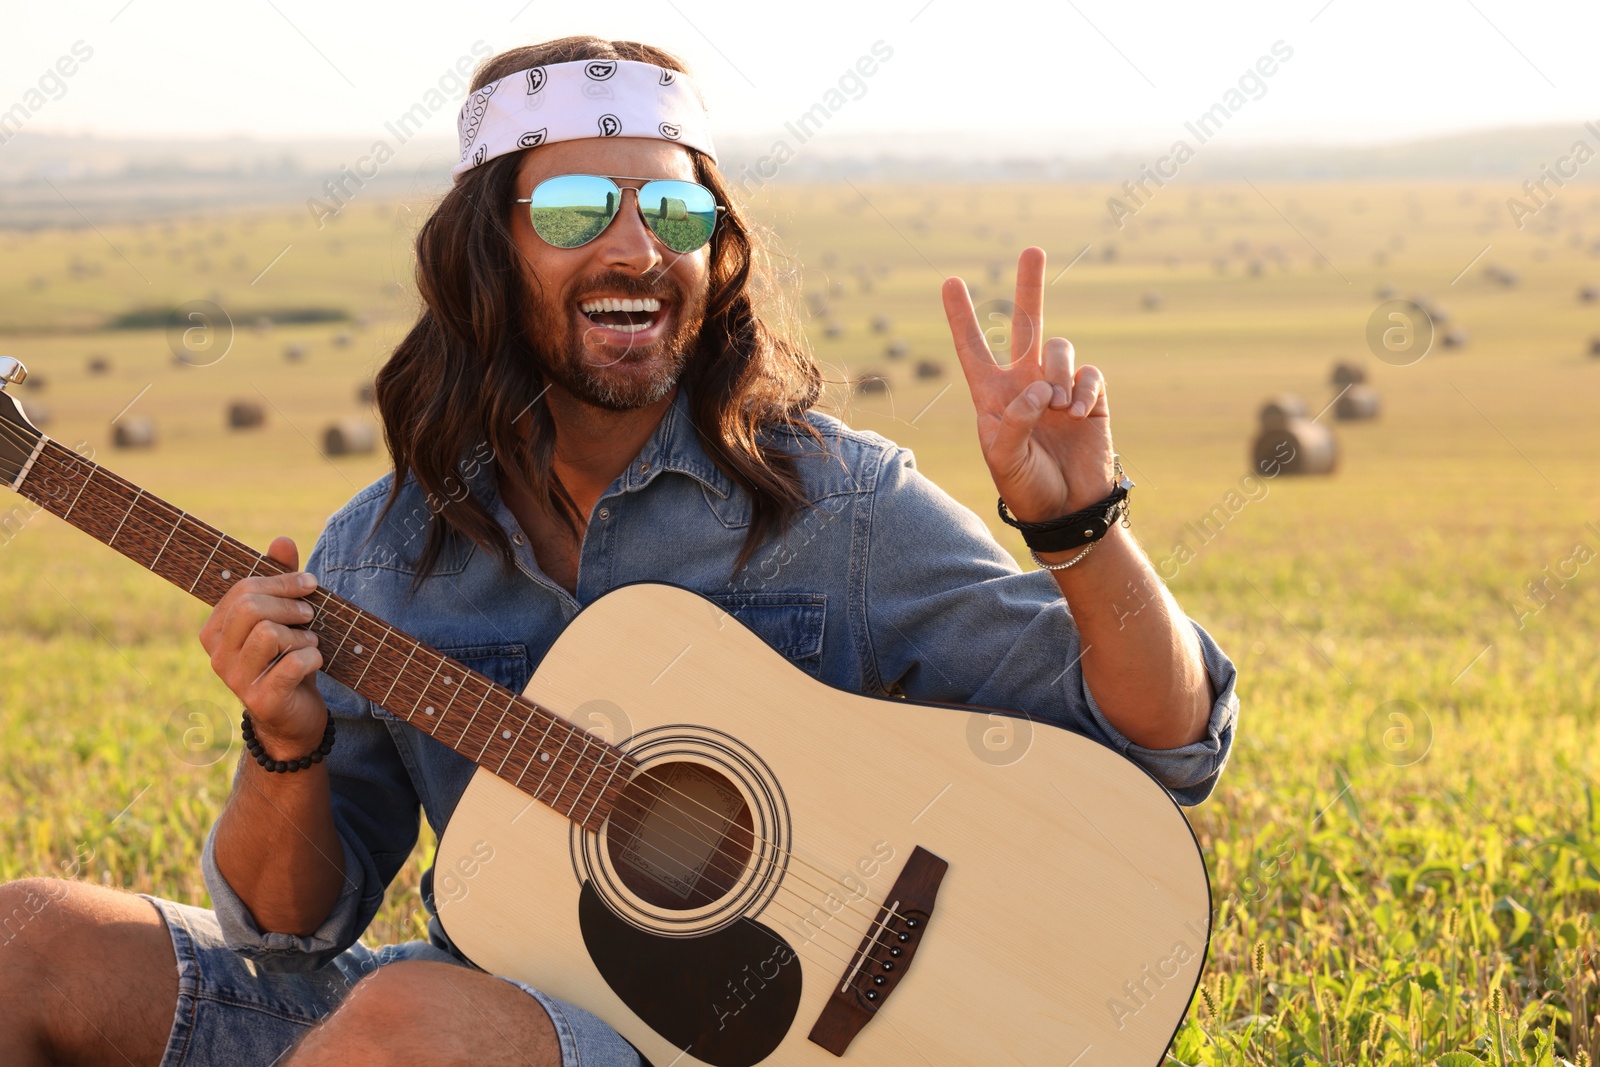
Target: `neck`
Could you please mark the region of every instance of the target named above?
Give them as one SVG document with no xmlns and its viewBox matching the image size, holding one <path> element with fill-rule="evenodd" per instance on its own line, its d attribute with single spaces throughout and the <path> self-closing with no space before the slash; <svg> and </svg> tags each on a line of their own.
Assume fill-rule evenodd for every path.
<svg viewBox="0 0 1600 1067">
<path fill-rule="evenodd" d="M 553 464 L 556 473 L 584 515 L 588 515 L 601 495 L 627 467 L 652 436 L 677 394 L 677 385 L 663 399 L 645 407 L 625 412 L 610 411 L 582 402 L 558 386 L 551 386 L 545 398 L 556 428 L 556 443 Z"/>
</svg>

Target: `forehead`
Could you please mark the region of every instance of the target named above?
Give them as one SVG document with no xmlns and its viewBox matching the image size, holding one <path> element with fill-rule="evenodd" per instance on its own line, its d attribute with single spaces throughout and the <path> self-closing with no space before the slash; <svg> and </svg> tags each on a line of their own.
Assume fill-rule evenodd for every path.
<svg viewBox="0 0 1600 1067">
<path fill-rule="evenodd" d="M 695 174 L 690 149 L 662 139 L 621 137 L 607 138 L 595 137 L 551 143 L 525 151 L 518 171 L 520 183 L 527 188 L 550 176 L 569 173 L 586 173 L 695 180 Z"/>
</svg>

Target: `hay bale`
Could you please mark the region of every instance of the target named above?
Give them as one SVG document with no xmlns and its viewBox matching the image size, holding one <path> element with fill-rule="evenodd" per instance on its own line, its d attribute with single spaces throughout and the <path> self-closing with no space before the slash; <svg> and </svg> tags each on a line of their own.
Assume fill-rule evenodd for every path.
<svg viewBox="0 0 1600 1067">
<path fill-rule="evenodd" d="M 1252 444 L 1252 470 L 1266 476 L 1281 474 L 1304 475 L 1330 474 L 1336 469 L 1338 457 L 1337 440 L 1326 426 L 1300 418 L 1291 418 L 1279 427 L 1263 429 Z"/>
<path fill-rule="evenodd" d="M 1589 353 L 1592 358 L 1600 358 L 1600 336 L 1595 336 L 1590 338 L 1589 347 Z"/>
<path fill-rule="evenodd" d="M 830 320 L 824 326 L 824 335 L 829 339 L 837 339 L 843 335 L 843 326 L 836 321 Z"/>
<path fill-rule="evenodd" d="M 1483 273 L 1488 280 L 1507 288 L 1514 287 L 1520 280 L 1520 274 L 1516 271 L 1493 264 L 1484 267 Z"/>
<path fill-rule="evenodd" d="M 284 357 L 287 361 L 294 362 L 300 362 L 305 356 L 308 348 L 303 344 L 290 344 L 284 350 Z"/>
<path fill-rule="evenodd" d="M 1448 306 L 1437 302 L 1425 294 L 1416 294 L 1411 297 L 1411 302 L 1426 313 L 1436 326 L 1442 326 L 1449 322 L 1451 315 Z"/>
<path fill-rule="evenodd" d="M 1375 296 L 1380 300 L 1386 301 L 1395 299 L 1398 294 L 1398 290 L 1393 284 L 1385 283 L 1377 287 L 1375 291 Z"/>
<path fill-rule="evenodd" d="M 371 404 L 375 403 L 375 384 L 370 381 L 359 386 L 357 392 L 357 399 L 358 403 L 367 404 Z"/>
<path fill-rule="evenodd" d="M 861 394 L 882 394 L 888 392 L 888 380 L 880 371 L 868 371 L 855 382 L 855 391 Z"/>
<path fill-rule="evenodd" d="M 253 327 L 257 333 L 264 336 L 270 333 L 274 325 L 273 320 L 267 316 L 261 316 L 254 319 Z"/>
<path fill-rule="evenodd" d="M 130 415 L 122 418 L 115 424 L 113 440 L 114 447 L 121 449 L 154 447 L 157 439 L 156 428 L 153 420 L 145 416 L 137 415 Z"/>
<path fill-rule="evenodd" d="M 986 271 L 989 281 L 995 283 L 999 282 L 1003 276 L 1005 269 L 1005 264 L 996 260 L 992 260 L 987 264 Z"/>
<path fill-rule="evenodd" d="M 882 334 L 889 332 L 892 327 L 892 323 L 888 316 L 880 314 L 872 317 L 871 325 L 874 332 Z"/>
<path fill-rule="evenodd" d="M 1441 341 L 1444 347 L 1451 348 L 1460 348 L 1466 346 L 1471 336 L 1464 326 L 1456 325 L 1449 328 L 1442 334 Z"/>
<path fill-rule="evenodd" d="M 942 364 L 929 358 L 918 361 L 915 369 L 916 377 L 920 379 L 935 379 L 941 377 L 945 371 Z"/>
<path fill-rule="evenodd" d="M 348 332 L 340 332 L 333 336 L 332 341 L 335 346 L 341 348 L 349 346 L 352 340 L 352 335 Z"/>
<path fill-rule="evenodd" d="M 1367 374 L 1365 368 L 1361 365 L 1349 362 L 1341 362 L 1334 365 L 1331 377 L 1331 384 L 1336 387 L 1342 387 L 1348 385 L 1363 385 L 1367 380 Z"/>
<path fill-rule="evenodd" d="M 1164 298 L 1162 293 L 1158 290 L 1153 289 L 1144 293 L 1142 299 L 1142 305 L 1145 310 L 1153 311 L 1160 310 L 1164 303 Z"/>
<path fill-rule="evenodd" d="M 229 429 L 238 430 L 259 428 L 265 424 L 265 407 L 258 402 L 247 400 L 235 400 L 229 404 L 227 411 L 227 424 Z"/>
<path fill-rule="evenodd" d="M 892 360 L 902 359 L 909 354 L 909 344 L 903 340 L 897 339 L 888 343 L 885 348 L 885 353 L 886 357 Z"/>
<path fill-rule="evenodd" d="M 376 447 L 376 432 L 372 424 L 353 419 L 344 419 L 331 424 L 323 433 L 323 451 L 330 456 L 372 453 Z"/>
<path fill-rule="evenodd" d="M 108 358 L 102 355 L 93 355 L 87 360 L 86 367 L 87 373 L 92 376 L 102 376 L 109 373 L 111 369 L 111 364 Z"/>
<path fill-rule="evenodd" d="M 36 393 L 44 391 L 49 379 L 42 375 L 30 373 L 25 381 L 30 393 Z"/>
<path fill-rule="evenodd" d="M 843 298 L 846 294 L 846 288 L 843 282 L 833 282 L 829 289 L 830 295 L 834 298 Z"/>
<path fill-rule="evenodd" d="M 683 220 L 688 218 L 688 213 L 685 201 L 680 198 L 663 197 L 660 202 L 658 217 L 670 220 Z"/>
<path fill-rule="evenodd" d="M 1268 398 L 1261 408 L 1259 416 L 1262 429 L 1272 429 L 1282 427 L 1292 420 L 1303 419 L 1307 416 L 1307 406 L 1302 398 L 1293 393 L 1280 393 Z"/>
<path fill-rule="evenodd" d="M 1586 303 L 1593 303 L 1600 299 L 1600 287 L 1592 285 L 1585 285 L 1579 289 L 1578 296 L 1580 301 Z"/>
<path fill-rule="evenodd" d="M 1351 384 L 1339 397 L 1335 404 L 1334 411 L 1335 418 L 1342 421 L 1353 421 L 1374 419 L 1379 416 L 1381 409 L 1379 397 L 1375 390 L 1365 384 Z"/>
</svg>

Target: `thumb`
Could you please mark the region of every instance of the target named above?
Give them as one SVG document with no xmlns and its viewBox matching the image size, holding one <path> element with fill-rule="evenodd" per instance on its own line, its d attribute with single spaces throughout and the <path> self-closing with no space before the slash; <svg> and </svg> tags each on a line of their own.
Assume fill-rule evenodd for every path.
<svg viewBox="0 0 1600 1067">
<path fill-rule="evenodd" d="M 1052 388 L 1049 382 L 1037 379 L 1020 392 L 1002 412 L 1000 424 L 991 442 L 988 459 L 992 468 L 1002 470 L 1014 470 L 1022 465 L 1026 452 L 1027 441 L 1043 414 L 1052 396 Z"/>
<path fill-rule="evenodd" d="M 286 536 L 279 536 L 272 541 L 266 554 L 269 558 L 285 566 L 288 571 L 292 572 L 298 570 L 298 551 L 295 542 Z"/>
</svg>

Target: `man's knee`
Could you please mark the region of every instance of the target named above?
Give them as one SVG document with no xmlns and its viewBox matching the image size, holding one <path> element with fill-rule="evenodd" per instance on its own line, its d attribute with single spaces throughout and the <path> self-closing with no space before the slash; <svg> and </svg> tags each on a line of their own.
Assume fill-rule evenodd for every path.
<svg viewBox="0 0 1600 1067">
<path fill-rule="evenodd" d="M 358 981 L 340 1005 L 286 1060 L 290 1067 L 312 1067 L 326 1063 L 357 1067 L 370 1055 L 374 1063 L 394 1062 L 394 1056 L 425 1050 L 433 1064 L 560 1064 L 560 1051 L 551 1022 L 537 1001 L 509 983 L 453 964 L 409 960 L 384 966 Z"/>
<path fill-rule="evenodd" d="M 69 1059 L 74 1052 L 100 1053 L 107 1025 L 114 1025 L 125 1036 L 118 1044 L 141 1051 L 162 1040 L 170 1027 L 176 994 L 176 970 L 170 938 L 159 915 L 146 901 L 119 891 L 78 882 L 35 878 L 0 885 L 0 1002 L 5 1003 L 5 1033 L 23 1045 L 52 1049 Z"/>
</svg>

